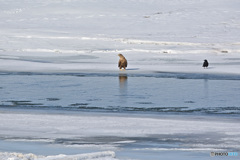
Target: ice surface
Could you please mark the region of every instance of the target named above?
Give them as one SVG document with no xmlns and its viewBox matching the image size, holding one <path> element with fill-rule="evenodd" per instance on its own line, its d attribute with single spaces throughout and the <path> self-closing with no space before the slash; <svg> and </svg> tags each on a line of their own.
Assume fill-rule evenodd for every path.
<svg viewBox="0 0 240 160">
<path fill-rule="evenodd" d="M 0 159 L 3 160 L 87 160 L 118 160 L 113 157 L 115 157 L 115 153 L 111 151 L 107 151 L 105 152 L 101 152 L 85 154 L 73 155 L 64 155 L 48 156 L 39 156 L 32 154 L 13 153 L 6 153 L 8 152 L 1 153 L 0 151 Z"/>
<path fill-rule="evenodd" d="M 168 149 L 174 148 L 174 141 L 180 143 L 181 149 L 190 150 L 201 150 L 220 149 L 218 150 L 233 148 L 237 145 L 240 133 L 239 127 L 236 127 L 238 123 L 238 119 L 230 119 L 222 117 L 222 119 L 207 117 L 196 116 L 192 117 L 180 117 L 168 116 L 170 117 L 152 116 L 123 115 L 93 114 L 71 114 L 67 113 L 63 114 L 31 113 L 11 113 L 6 111 L 1 113 L 1 122 L 0 126 L 2 138 L 0 139 L 11 140 L 23 140 L 40 141 L 41 139 L 45 142 L 49 141 L 49 142 L 58 144 L 78 146 L 91 145 L 96 145 L 104 147 L 106 145 L 112 145 L 113 148 L 123 145 L 134 144 L 140 143 L 142 141 L 152 141 L 157 144 L 168 143 L 173 145 L 173 146 Z M 235 141 L 229 141 L 228 136 L 234 137 Z M 154 149 L 154 146 L 149 145 Z"/>
<path fill-rule="evenodd" d="M 105 1 L 43 1 L 35 0 L 33 4 L 32 1 L 25 0 L 24 3 L 1 2 L 1 12 L 0 21 L 1 25 L 0 68 L 1 71 L 17 71 L 52 72 L 83 72 L 81 71 L 94 72 L 98 71 L 107 72 L 116 72 L 118 59 L 117 54 L 120 52 L 124 54 L 129 62 L 129 68 L 132 72 L 157 71 L 171 72 L 214 73 L 228 73 L 239 74 L 238 67 L 240 63 L 240 59 L 239 38 L 238 34 L 239 26 L 238 18 L 240 13 L 237 7 L 239 2 L 232 0 L 226 3 L 225 0 L 218 0 L 218 2 L 211 2 L 204 0 L 196 2 L 177 0 L 169 2 L 153 0 L 133 1 L 126 0 L 119 2 L 113 0 Z M 209 70 L 203 70 L 201 66 L 204 59 L 209 59 L 210 65 Z"/>
</svg>

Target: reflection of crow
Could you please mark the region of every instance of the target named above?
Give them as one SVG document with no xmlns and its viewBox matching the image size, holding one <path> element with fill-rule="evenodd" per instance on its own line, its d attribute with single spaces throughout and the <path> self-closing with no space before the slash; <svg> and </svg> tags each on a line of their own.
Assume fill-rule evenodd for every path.
<svg viewBox="0 0 240 160">
<path fill-rule="evenodd" d="M 205 59 L 203 63 L 203 66 L 201 67 L 207 68 L 209 64 L 207 60 Z"/>
<path fill-rule="evenodd" d="M 127 65 L 127 61 L 123 55 L 122 54 L 118 54 L 118 55 L 120 58 L 118 64 L 119 69 L 123 70 L 121 69 L 124 68 L 124 71 L 126 69 Z"/>
</svg>

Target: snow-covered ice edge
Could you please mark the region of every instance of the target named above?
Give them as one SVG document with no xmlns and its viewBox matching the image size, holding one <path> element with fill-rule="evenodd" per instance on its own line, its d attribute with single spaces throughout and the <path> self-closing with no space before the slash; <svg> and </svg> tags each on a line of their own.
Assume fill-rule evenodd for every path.
<svg viewBox="0 0 240 160">
<path fill-rule="evenodd" d="M 106 151 L 102 152 L 99 152 L 82 154 L 72 155 L 66 155 L 62 154 L 58 155 L 44 156 L 32 154 L 13 153 L 4 152 L 0 152 L 0 160 L 118 160 L 116 159 L 115 158 L 115 152 L 111 151 Z"/>
</svg>

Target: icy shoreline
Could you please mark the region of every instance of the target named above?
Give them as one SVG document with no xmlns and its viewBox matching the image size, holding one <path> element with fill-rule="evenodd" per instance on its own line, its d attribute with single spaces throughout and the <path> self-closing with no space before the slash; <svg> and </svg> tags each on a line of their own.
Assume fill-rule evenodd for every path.
<svg viewBox="0 0 240 160">
<path fill-rule="evenodd" d="M 29 154 L 15 153 L 0 152 L 0 159 L 3 160 L 87 160 L 118 160 L 113 157 L 115 157 L 115 153 L 111 151 L 105 152 L 100 152 L 84 154 L 74 155 L 62 155 L 64 154 L 53 156 L 38 156 L 33 154 Z"/>
</svg>

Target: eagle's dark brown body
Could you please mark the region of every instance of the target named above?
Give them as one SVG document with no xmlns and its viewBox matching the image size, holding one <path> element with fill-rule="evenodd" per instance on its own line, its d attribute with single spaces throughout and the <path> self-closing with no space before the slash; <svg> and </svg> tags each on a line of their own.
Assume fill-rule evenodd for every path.
<svg viewBox="0 0 240 160">
<path fill-rule="evenodd" d="M 122 54 L 118 54 L 118 55 L 120 58 L 118 64 L 119 69 L 123 70 L 121 69 L 123 68 L 125 70 L 127 66 L 127 64 L 128 64 L 126 59 Z"/>
</svg>

